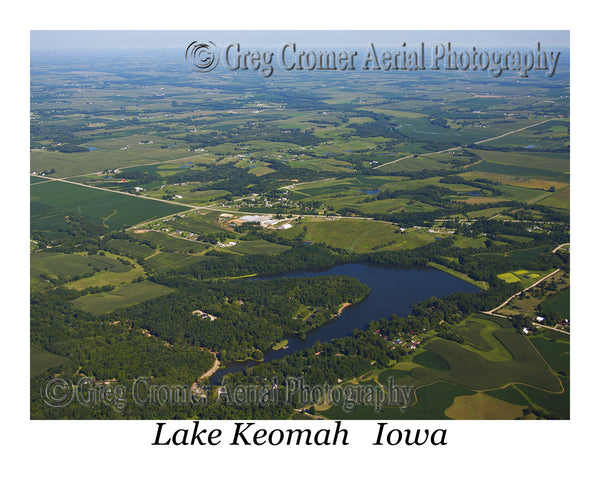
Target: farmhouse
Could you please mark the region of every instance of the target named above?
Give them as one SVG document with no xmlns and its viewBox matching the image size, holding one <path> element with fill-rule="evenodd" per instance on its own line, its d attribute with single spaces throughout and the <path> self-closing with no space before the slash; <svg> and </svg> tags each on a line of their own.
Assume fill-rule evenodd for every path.
<svg viewBox="0 0 600 480">
<path fill-rule="evenodd" d="M 202 320 L 210 319 L 210 321 L 214 321 L 217 317 L 209 314 L 200 310 L 196 310 L 191 313 L 193 314 L 201 317 Z"/>
</svg>

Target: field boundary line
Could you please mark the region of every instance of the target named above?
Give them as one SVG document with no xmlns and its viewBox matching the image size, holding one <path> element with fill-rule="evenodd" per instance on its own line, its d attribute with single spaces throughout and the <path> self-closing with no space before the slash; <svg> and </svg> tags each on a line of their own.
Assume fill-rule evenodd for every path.
<svg viewBox="0 0 600 480">
<path fill-rule="evenodd" d="M 514 294 L 510 297 L 504 302 L 500 305 L 491 310 L 487 311 L 482 311 L 481 313 L 493 315 L 495 311 L 503 307 L 508 303 L 514 298 L 520 295 L 530 289 L 536 286 L 548 278 L 554 275 L 562 269 L 558 268 L 533 284 Z"/>
<path fill-rule="evenodd" d="M 377 166 L 373 168 L 374 170 L 397 162 L 405 159 L 417 156 L 428 156 L 447 152 L 456 150 L 467 147 L 469 145 L 460 145 L 462 146 L 454 147 L 438 151 L 419 155 L 420 154 L 412 154 Z M 477 145 L 504 137 L 542 124 L 552 120 L 556 120 L 559 118 L 552 118 L 530 125 L 526 126 L 522 128 L 510 131 L 498 136 L 473 142 L 472 145 Z"/>
</svg>

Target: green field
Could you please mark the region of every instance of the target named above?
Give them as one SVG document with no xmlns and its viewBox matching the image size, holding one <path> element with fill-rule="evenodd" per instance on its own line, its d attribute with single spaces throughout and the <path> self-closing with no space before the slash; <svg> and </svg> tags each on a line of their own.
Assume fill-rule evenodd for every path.
<svg viewBox="0 0 600 480">
<path fill-rule="evenodd" d="M 243 241 L 237 242 L 235 246 L 231 247 L 228 247 L 228 250 L 244 254 L 270 254 L 274 255 L 288 250 L 292 247 L 277 244 L 261 239 L 262 240 Z"/>
<path fill-rule="evenodd" d="M 488 420 L 501 419 L 499 420 L 513 419 L 522 416 L 523 410 L 521 406 L 515 405 L 486 394 L 479 392 L 472 395 L 459 396 L 455 397 L 453 404 L 443 412 L 450 418 L 459 420 L 461 419 L 478 420 L 476 419 Z"/>
<path fill-rule="evenodd" d="M 452 403 L 455 397 L 462 395 L 467 395 L 475 393 L 472 390 L 456 385 L 444 382 L 438 382 L 433 384 L 417 388 L 414 395 L 416 401 L 404 412 L 397 408 L 389 408 L 384 407 L 381 412 L 377 412 L 373 406 L 358 406 L 351 412 L 344 411 L 341 405 L 337 405 L 333 406 L 327 410 L 320 412 L 324 417 L 331 419 L 366 419 L 370 420 L 385 419 L 392 419 L 405 420 L 414 419 L 429 419 L 433 420 L 442 419 L 448 419 L 444 412 Z"/>
<path fill-rule="evenodd" d="M 306 234 L 303 240 L 315 243 L 324 243 L 336 248 L 342 248 L 359 253 L 382 249 L 410 249 L 425 245 L 434 241 L 434 235 L 423 231 L 412 230 L 402 235 L 394 225 L 382 222 L 375 222 L 362 220 L 344 219 L 329 220 L 325 219 L 304 219 L 297 227 L 278 233 L 284 238 L 295 238 L 298 234 L 298 230 L 306 228 Z"/>
<path fill-rule="evenodd" d="M 159 145 L 149 146 L 142 146 L 137 144 L 139 137 L 130 136 L 120 139 L 112 140 L 107 143 L 97 140 L 93 144 L 102 150 L 78 153 L 65 153 L 54 151 L 32 151 L 30 156 L 31 170 L 36 171 L 55 169 L 55 176 L 62 177 L 67 177 L 101 171 L 108 168 L 115 168 L 127 166 L 140 165 L 155 162 L 190 157 L 191 153 L 187 151 L 168 149 L 160 149 Z M 124 150 L 120 149 L 132 143 L 136 144 Z"/>
<path fill-rule="evenodd" d="M 570 187 L 565 189 L 551 195 L 538 202 L 538 204 L 551 207 L 569 210 L 570 208 Z"/>
<path fill-rule="evenodd" d="M 115 229 L 137 224 L 143 221 L 161 217 L 182 211 L 187 208 L 162 202 L 101 190 L 81 186 L 57 181 L 51 181 L 31 185 L 31 229 L 54 230 L 64 225 L 66 217 L 70 215 L 80 215 L 99 224 Z"/>
<path fill-rule="evenodd" d="M 445 372 L 422 368 L 413 369 L 410 374 L 423 381 L 449 381 L 475 390 L 492 389 L 513 382 L 524 383 L 554 391 L 560 390 L 560 384 L 550 371 L 542 359 L 525 337 L 511 330 L 503 329 L 494 332 L 495 337 L 506 347 L 514 358 L 509 361 L 498 362 L 488 360 L 481 355 L 465 348 L 453 342 L 437 338 L 429 342 L 425 348 L 442 356 L 449 366 L 451 371 Z"/>
<path fill-rule="evenodd" d="M 553 370 L 567 376 L 570 374 L 570 344 L 564 341 L 549 340 L 539 336 L 531 337 L 531 342 L 549 364 Z"/>
<path fill-rule="evenodd" d="M 162 252 L 147 259 L 145 265 L 159 272 L 185 267 L 190 265 L 198 261 L 201 261 L 205 258 L 201 255 L 193 255 L 182 252 Z"/>
<path fill-rule="evenodd" d="M 118 308 L 128 306 L 155 298 L 170 293 L 173 289 L 148 281 L 144 281 L 137 283 L 129 284 L 111 291 L 107 293 L 91 294 L 80 297 L 72 301 L 73 306 L 95 315 L 99 315 L 108 313 Z"/>
<path fill-rule="evenodd" d="M 140 257 L 145 258 L 155 253 L 155 250 L 144 244 L 138 243 L 123 239 L 113 239 L 108 242 L 108 245 L 124 255 L 136 258 Z"/>
<path fill-rule="evenodd" d="M 159 249 L 164 252 L 190 252 L 194 253 L 201 252 L 210 247 L 207 244 L 183 238 L 177 238 L 162 232 L 154 231 L 148 231 L 143 233 L 132 234 L 131 238 L 135 241 L 140 241 L 147 242 L 153 247 L 151 248 Z"/>
<path fill-rule="evenodd" d="M 550 298 L 546 300 L 540 304 L 540 309 L 544 312 L 554 312 L 559 314 L 562 319 L 568 319 L 570 316 L 570 289 L 566 288 Z"/>
<path fill-rule="evenodd" d="M 50 368 L 58 366 L 68 361 L 68 359 L 48 352 L 33 344 L 30 344 L 30 376 L 32 377 L 41 374 Z"/>
<path fill-rule="evenodd" d="M 46 251 L 42 252 L 35 252 L 30 255 L 30 270 L 31 290 L 35 291 L 50 285 L 42 276 L 46 276 L 52 279 L 67 280 L 74 280 L 82 276 L 89 275 L 95 272 L 118 274 L 123 274 L 132 270 L 130 266 L 125 265 L 118 261 L 115 256 L 108 254 L 104 256 L 98 255 L 90 255 L 78 253 L 70 254 L 66 254 L 57 252 Z"/>
</svg>

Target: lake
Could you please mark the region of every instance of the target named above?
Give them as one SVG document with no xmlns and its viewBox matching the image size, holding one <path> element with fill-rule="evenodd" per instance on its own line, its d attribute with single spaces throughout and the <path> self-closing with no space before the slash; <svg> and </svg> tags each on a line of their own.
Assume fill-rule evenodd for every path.
<svg viewBox="0 0 600 480">
<path fill-rule="evenodd" d="M 431 297 L 440 297 L 457 292 L 477 292 L 479 288 L 434 268 L 404 268 L 365 264 L 353 263 L 335 266 L 325 271 L 308 271 L 262 276 L 248 281 L 260 281 L 265 279 L 307 277 L 330 275 L 344 275 L 353 277 L 371 288 L 369 295 L 360 302 L 345 309 L 339 317 L 308 333 L 305 339 L 292 336 L 288 337 L 288 348 L 275 351 L 271 350 L 265 352 L 264 361 L 268 362 L 285 356 L 311 346 L 317 341 L 324 342 L 337 338 L 351 336 L 354 329 L 365 329 L 371 321 L 389 317 L 394 313 L 399 316 L 409 315 L 413 304 Z M 232 362 L 211 377 L 211 384 L 218 383 L 224 375 L 235 372 L 257 363 L 250 360 L 243 362 Z"/>
</svg>

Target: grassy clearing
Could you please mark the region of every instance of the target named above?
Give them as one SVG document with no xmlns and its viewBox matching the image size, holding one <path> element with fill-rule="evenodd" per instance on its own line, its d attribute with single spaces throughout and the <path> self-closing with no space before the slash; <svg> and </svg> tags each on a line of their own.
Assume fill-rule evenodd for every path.
<svg viewBox="0 0 600 480">
<path fill-rule="evenodd" d="M 276 351 L 286 347 L 289 341 L 286 339 L 283 340 L 275 344 L 271 349 Z"/>
<path fill-rule="evenodd" d="M 99 315 L 108 313 L 118 308 L 136 304 L 148 300 L 170 293 L 173 289 L 148 281 L 145 281 L 137 283 L 129 284 L 107 293 L 91 294 L 80 297 L 72 301 L 73 306 L 95 315 Z"/>
</svg>

